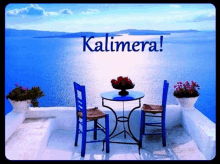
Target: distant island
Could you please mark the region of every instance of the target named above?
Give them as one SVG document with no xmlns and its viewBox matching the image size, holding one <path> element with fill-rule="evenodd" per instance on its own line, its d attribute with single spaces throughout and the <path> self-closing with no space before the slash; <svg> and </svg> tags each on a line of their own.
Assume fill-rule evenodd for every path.
<svg viewBox="0 0 220 164">
<path fill-rule="evenodd" d="M 196 32 L 200 32 L 196 30 L 178 30 L 168 31 L 152 30 L 143 30 L 131 29 L 127 29 L 125 30 L 118 31 L 114 32 L 110 32 L 114 34 L 122 34 L 137 35 L 170 35 L 172 33 L 181 33 Z"/>
<path fill-rule="evenodd" d="M 23 37 L 42 38 L 81 38 L 79 37 L 84 36 L 91 37 L 89 36 L 100 37 L 105 37 L 107 32 L 103 33 L 97 32 L 78 32 L 74 33 L 60 32 L 42 31 L 34 30 L 19 30 L 7 28 L 5 30 L 5 37 Z M 171 35 L 171 33 L 183 33 L 196 32 L 200 32 L 196 30 L 178 30 L 168 31 L 150 30 L 145 30 L 129 29 L 125 29 L 127 30 L 123 30 L 112 32 L 108 32 L 109 36 L 121 36 L 122 34 L 137 35 Z"/>
<path fill-rule="evenodd" d="M 32 38 L 81 38 L 83 36 L 92 37 L 90 36 L 99 37 L 105 37 L 106 35 L 106 33 L 102 33 L 88 32 L 78 32 L 76 33 L 70 33 L 62 35 L 47 36 L 35 37 Z M 116 36 L 121 36 L 121 35 L 110 33 L 109 34 L 110 38 L 112 35 L 113 37 Z"/>
</svg>

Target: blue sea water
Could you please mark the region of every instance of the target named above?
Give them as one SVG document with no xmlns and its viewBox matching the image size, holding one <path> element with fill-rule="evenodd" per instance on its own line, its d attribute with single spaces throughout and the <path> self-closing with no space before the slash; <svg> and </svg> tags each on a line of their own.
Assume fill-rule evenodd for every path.
<svg viewBox="0 0 220 164">
<path fill-rule="evenodd" d="M 128 76 L 135 84 L 134 90 L 145 92 L 145 96 L 142 100 L 142 103 L 160 104 L 162 96 L 162 88 L 163 80 L 169 80 L 170 86 L 168 96 L 167 104 L 177 104 L 173 93 L 174 89 L 173 86 L 179 81 L 196 81 L 200 86 L 200 96 L 195 105 L 195 107 L 207 116 L 211 120 L 215 123 L 216 98 L 216 49 L 215 32 L 198 32 L 196 33 L 177 33 L 169 35 L 164 35 L 163 39 L 162 52 L 150 52 L 146 48 L 144 52 L 91 52 L 89 51 L 83 52 L 82 38 L 50 38 L 6 37 L 5 40 L 5 95 L 15 87 L 15 83 L 30 88 L 33 86 L 40 86 L 46 95 L 39 100 L 40 107 L 59 106 L 75 106 L 73 82 L 75 81 L 86 86 L 87 102 L 88 106 L 96 104 L 101 106 L 101 99 L 100 95 L 102 92 L 114 90 L 111 86 L 110 80 L 120 76 Z M 159 41 L 160 36 L 131 36 L 125 35 L 123 36 L 115 37 L 115 40 L 130 41 Z M 7 99 L 5 99 L 5 115 L 11 111 L 12 107 Z M 96 38 L 90 43 L 94 45 L 95 41 L 100 40 L 104 40 L 104 38 Z"/>
</svg>

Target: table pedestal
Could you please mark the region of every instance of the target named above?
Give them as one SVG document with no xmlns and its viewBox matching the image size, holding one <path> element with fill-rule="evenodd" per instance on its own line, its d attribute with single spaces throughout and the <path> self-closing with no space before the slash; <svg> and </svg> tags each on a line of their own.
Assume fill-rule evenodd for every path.
<svg viewBox="0 0 220 164">
<path fill-rule="evenodd" d="M 124 138 L 126 138 L 126 134 L 128 134 L 135 142 L 136 143 L 132 142 L 120 142 L 110 141 L 110 143 L 127 144 L 133 144 L 138 145 L 139 155 L 140 153 L 140 151 L 139 140 L 132 134 L 129 123 L 130 119 L 130 117 L 133 111 L 136 109 L 141 107 L 141 98 L 137 100 L 139 100 L 139 105 L 134 108 L 129 112 L 128 116 L 127 118 L 124 114 L 124 101 L 122 101 L 123 103 L 123 115 L 118 117 L 115 111 L 110 107 L 104 104 L 104 99 L 102 99 L 102 106 L 107 108 L 111 110 L 113 113 L 115 117 L 116 121 L 116 122 L 115 126 L 113 130 L 110 134 L 110 139 L 111 139 L 123 133 L 124 133 Z M 123 130 L 120 132 L 114 135 L 113 134 L 115 131 L 117 127 L 118 123 L 118 122 L 122 122 L 123 124 Z M 128 130 L 128 132 L 125 127 L 125 122 L 127 122 Z"/>
</svg>

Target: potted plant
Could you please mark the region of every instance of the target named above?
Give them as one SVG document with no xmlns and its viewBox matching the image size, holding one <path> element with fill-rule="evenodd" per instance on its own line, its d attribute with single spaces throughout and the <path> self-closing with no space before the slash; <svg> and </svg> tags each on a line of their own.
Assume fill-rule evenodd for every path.
<svg viewBox="0 0 220 164">
<path fill-rule="evenodd" d="M 180 80 L 180 82 L 176 82 L 178 83 L 174 86 L 175 89 L 173 93 L 173 94 L 176 98 L 176 99 L 180 106 L 184 107 L 188 107 L 189 108 L 193 107 L 199 96 L 199 92 L 197 91 L 201 88 L 200 87 L 196 82 L 192 81 L 191 80 L 191 84 L 187 81 L 184 83 L 183 84 Z"/>
<path fill-rule="evenodd" d="M 124 96 L 129 94 L 129 92 L 125 90 L 134 88 L 135 84 L 127 77 L 118 76 L 116 80 L 114 79 L 111 80 L 111 81 L 113 88 L 121 90 L 119 93 L 119 95 L 120 95 Z"/>
<path fill-rule="evenodd" d="M 36 86 L 32 87 L 33 88 L 29 89 L 25 86 L 19 86 L 16 82 L 15 87 L 15 88 L 10 91 L 6 96 L 7 100 L 8 98 L 13 107 L 13 111 L 18 112 L 26 112 L 32 103 L 33 107 L 37 107 L 39 104 L 39 103 L 37 99 L 43 96 L 44 96 L 44 94 L 40 87 Z"/>
</svg>

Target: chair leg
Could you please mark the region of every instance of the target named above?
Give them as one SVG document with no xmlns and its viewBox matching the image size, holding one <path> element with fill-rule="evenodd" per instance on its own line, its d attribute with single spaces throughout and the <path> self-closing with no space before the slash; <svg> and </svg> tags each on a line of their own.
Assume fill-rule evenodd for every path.
<svg viewBox="0 0 220 164">
<path fill-rule="evenodd" d="M 76 127 L 75 140 L 75 146 L 77 146 L 78 142 L 79 128 L 79 118 L 77 116 Z"/>
<path fill-rule="evenodd" d="M 83 126 L 82 137 L 82 141 L 81 152 L 81 156 L 84 157 L 85 156 L 86 142 L 86 121 L 83 121 Z"/>
<path fill-rule="evenodd" d="M 110 151 L 110 143 L 109 139 L 110 141 L 109 136 L 109 116 L 107 113 L 105 117 L 105 121 L 106 135 L 106 153 L 109 153 Z"/>
<path fill-rule="evenodd" d="M 162 139 L 163 147 L 167 146 L 166 145 L 166 134 L 165 123 L 163 121 L 162 126 Z"/>
<path fill-rule="evenodd" d="M 97 140 L 97 130 L 94 130 L 94 134 L 93 139 L 96 140 Z M 97 129 L 97 120 L 94 120 L 94 129 Z"/>
<path fill-rule="evenodd" d="M 140 132 L 139 145 L 140 149 L 142 146 L 142 141 L 144 130 L 144 120 L 145 114 L 143 110 L 141 110 L 141 114 L 140 127 Z"/>
</svg>

